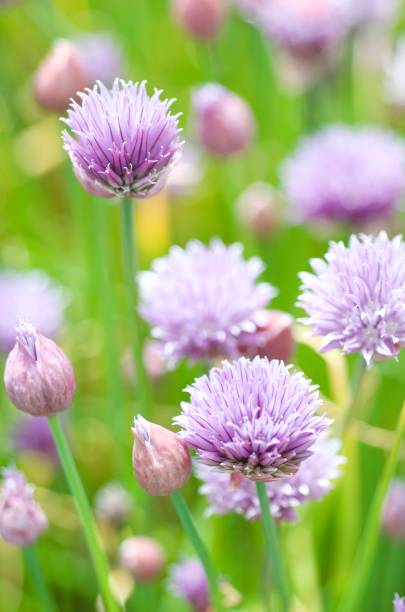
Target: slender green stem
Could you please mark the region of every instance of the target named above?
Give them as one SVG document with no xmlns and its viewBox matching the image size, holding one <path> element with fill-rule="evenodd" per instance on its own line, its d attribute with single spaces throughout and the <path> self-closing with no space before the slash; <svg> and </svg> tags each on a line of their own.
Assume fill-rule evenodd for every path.
<svg viewBox="0 0 405 612">
<path fill-rule="evenodd" d="M 289 610 L 289 592 L 287 579 L 283 567 L 279 545 L 277 530 L 269 507 L 269 503 L 264 482 L 256 482 L 256 489 L 260 504 L 261 514 L 266 544 L 266 550 L 272 578 L 278 592 L 281 608 L 285 612 Z"/>
<path fill-rule="evenodd" d="M 405 402 L 404 402 L 398 422 L 393 445 L 387 460 L 379 483 L 372 503 L 354 564 L 354 568 L 347 588 L 338 608 L 338 612 L 355 612 L 361 608 L 361 603 L 370 573 L 377 546 L 380 529 L 380 517 L 382 508 L 390 482 L 394 474 L 399 454 L 402 439 L 405 433 Z"/>
<path fill-rule="evenodd" d="M 351 399 L 350 404 L 342 420 L 339 433 L 343 435 L 346 433 L 357 412 L 359 401 L 362 384 L 366 370 L 366 364 L 362 356 L 360 354 L 356 363 L 352 381 L 351 384 Z"/>
<path fill-rule="evenodd" d="M 138 313 L 139 293 L 138 280 L 137 276 L 139 271 L 134 231 L 133 212 L 134 202 L 128 198 L 123 198 L 121 205 L 122 243 L 125 277 L 129 294 L 129 312 L 131 325 L 133 358 L 136 373 L 137 387 L 139 397 L 140 411 L 144 416 L 148 416 L 150 405 L 149 383 L 145 370 L 143 356 L 143 347 L 140 318 Z"/>
<path fill-rule="evenodd" d="M 219 580 L 217 572 L 209 553 L 198 532 L 193 522 L 190 512 L 184 499 L 180 491 L 175 491 L 170 497 L 178 515 L 181 523 L 205 570 L 210 590 L 215 611 L 220 612 L 223 608 L 221 594 L 219 588 Z"/>
<path fill-rule="evenodd" d="M 36 592 L 37 597 L 40 604 L 42 612 L 57 612 L 53 602 L 45 580 L 35 546 L 31 545 L 23 548 L 22 551 L 24 559 L 30 579 Z"/>
<path fill-rule="evenodd" d="M 81 522 L 99 584 L 100 589 L 106 611 L 109 612 L 115 612 L 119 609 L 117 604 L 110 591 L 108 574 L 109 572 L 108 563 L 99 541 L 97 530 L 88 500 L 76 466 L 62 427 L 58 418 L 55 414 L 48 418 L 59 456 L 65 475 L 67 481 L 74 499 Z"/>
</svg>

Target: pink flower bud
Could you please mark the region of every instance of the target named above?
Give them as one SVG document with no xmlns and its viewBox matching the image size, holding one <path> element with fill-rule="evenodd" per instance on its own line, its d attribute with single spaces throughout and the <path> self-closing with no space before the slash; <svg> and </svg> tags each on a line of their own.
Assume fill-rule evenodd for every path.
<svg viewBox="0 0 405 612">
<path fill-rule="evenodd" d="M 166 557 L 163 548 L 157 541 L 148 537 L 138 536 L 128 538 L 122 542 L 119 551 L 120 565 L 130 573 L 134 578 L 140 582 L 146 582 L 154 580 L 161 574 L 166 561 Z"/>
<path fill-rule="evenodd" d="M 252 357 L 258 355 L 261 357 L 266 357 L 270 360 L 275 359 L 288 363 L 291 359 L 295 347 L 295 343 L 293 335 L 293 318 L 287 313 L 276 310 L 270 310 L 263 314 L 263 320 L 258 327 L 257 340 L 256 344 L 249 343 L 248 345 L 239 347 L 240 353 Z"/>
<path fill-rule="evenodd" d="M 78 91 L 82 91 L 87 86 L 91 84 L 85 65 L 78 50 L 73 44 L 66 40 L 59 40 L 55 44 L 52 50 L 43 60 L 34 76 L 34 95 L 37 101 L 44 109 L 59 112 L 65 111 L 69 104 L 70 98 L 74 97 Z"/>
<path fill-rule="evenodd" d="M 209 83 L 202 86 L 195 91 L 193 98 L 193 103 L 196 113 L 196 126 L 198 135 L 203 145 L 210 153 L 222 156 L 240 153 L 247 149 L 251 143 L 255 132 L 255 121 L 251 110 L 246 101 L 236 94 L 216 83 Z"/>
<path fill-rule="evenodd" d="M 185 31 L 199 39 L 208 40 L 216 36 L 222 27 L 227 13 L 228 4 L 227 0 L 172 0 L 172 12 L 176 21 Z"/>
<path fill-rule="evenodd" d="M 112 481 L 99 490 L 97 493 L 94 504 L 97 515 L 117 525 L 124 523 L 127 520 L 131 510 L 132 504 L 132 500 L 129 494 L 118 481 Z"/>
<path fill-rule="evenodd" d="M 14 468 L 8 468 L 3 472 L 4 478 L 3 486 L 0 492 L 0 534 L 8 543 L 20 547 L 26 546 L 34 542 L 48 526 L 48 521 L 43 511 L 39 505 L 35 500 L 33 494 L 33 488 L 27 483 L 23 474 Z"/>
<path fill-rule="evenodd" d="M 75 379 L 73 369 L 68 359 L 61 349 L 51 340 L 43 336 L 31 325 L 21 321 L 17 328 L 17 342 L 8 356 L 5 367 L 4 380 L 7 393 L 13 404 L 20 410 L 35 416 L 47 415 L 59 412 L 70 406 L 75 390 Z"/>
<path fill-rule="evenodd" d="M 405 540 L 405 479 L 395 479 L 391 484 L 385 502 L 382 515 L 382 525 L 385 533 L 395 540 Z"/>
<path fill-rule="evenodd" d="M 158 425 L 151 423 L 139 415 L 134 421 L 133 433 L 134 437 L 133 462 L 134 472 L 139 483 L 149 494 L 157 496 L 166 496 L 179 489 L 186 483 L 191 473 L 192 467 L 191 459 L 187 448 L 180 438 L 174 433 Z"/>
<path fill-rule="evenodd" d="M 262 238 L 268 237 L 279 225 L 278 199 L 274 190 L 270 185 L 263 182 L 256 182 L 247 188 L 240 196 L 237 203 L 237 206 L 241 222 L 249 228 L 257 237 Z"/>
</svg>

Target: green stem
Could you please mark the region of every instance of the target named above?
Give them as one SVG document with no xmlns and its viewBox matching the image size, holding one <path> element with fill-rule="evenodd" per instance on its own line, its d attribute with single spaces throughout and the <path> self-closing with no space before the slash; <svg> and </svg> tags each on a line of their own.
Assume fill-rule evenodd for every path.
<svg viewBox="0 0 405 612">
<path fill-rule="evenodd" d="M 65 475 L 67 481 L 75 502 L 77 511 L 79 515 L 98 581 L 105 608 L 107 612 L 116 612 L 118 607 L 110 591 L 108 574 L 109 572 L 108 563 L 104 553 L 100 545 L 98 533 L 87 497 L 71 452 L 59 420 L 55 414 L 48 417 L 48 418 L 59 456 Z"/>
<path fill-rule="evenodd" d="M 134 204 L 130 198 L 123 198 L 121 204 L 122 245 L 125 277 L 129 294 L 129 315 L 131 324 L 132 342 L 132 347 L 137 386 L 139 397 L 140 411 L 146 418 L 150 411 L 150 399 L 148 379 L 145 370 L 143 356 L 143 347 L 140 318 L 138 312 L 139 296 L 138 277 L 139 269 L 134 231 L 133 214 L 133 208 Z"/>
<path fill-rule="evenodd" d="M 351 384 L 351 402 L 342 420 L 339 433 L 343 436 L 347 431 L 354 419 L 357 412 L 361 389 L 366 369 L 366 365 L 365 361 L 361 355 L 359 355 L 355 367 Z"/>
<path fill-rule="evenodd" d="M 35 546 L 31 545 L 23 548 L 22 551 L 25 563 L 28 571 L 29 577 L 35 589 L 38 600 L 40 603 L 42 612 L 55 612 L 56 610 L 42 572 L 41 566 Z"/>
<path fill-rule="evenodd" d="M 388 489 L 390 482 L 393 478 L 399 454 L 402 439 L 405 433 L 405 404 L 404 402 L 398 422 L 393 445 L 387 460 L 370 509 L 367 521 L 354 564 L 354 568 L 347 588 L 338 608 L 338 612 L 355 612 L 361 608 L 361 603 L 367 583 L 377 547 L 380 530 L 380 517 L 382 508 Z"/>
<path fill-rule="evenodd" d="M 181 523 L 203 566 L 206 574 L 212 598 L 215 612 L 220 612 L 223 608 L 221 594 L 219 588 L 218 575 L 210 555 L 197 530 L 193 522 L 190 512 L 184 499 L 180 491 L 175 491 L 170 497 L 178 515 Z"/>
<path fill-rule="evenodd" d="M 266 550 L 272 576 L 277 590 L 278 590 L 281 609 L 285 612 L 289 610 L 289 596 L 288 583 L 285 575 L 280 552 L 277 530 L 269 507 L 269 503 L 264 482 L 256 482 L 256 489 L 260 504 L 261 514 L 266 544 Z"/>
</svg>

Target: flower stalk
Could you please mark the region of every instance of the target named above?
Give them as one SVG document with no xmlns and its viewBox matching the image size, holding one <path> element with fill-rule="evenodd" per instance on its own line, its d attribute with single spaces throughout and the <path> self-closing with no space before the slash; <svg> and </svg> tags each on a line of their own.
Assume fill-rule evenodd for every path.
<svg viewBox="0 0 405 612">
<path fill-rule="evenodd" d="M 204 568 L 207 578 L 212 598 L 213 608 L 215 612 L 219 612 L 223 611 L 222 598 L 219 588 L 219 577 L 210 555 L 195 526 L 187 505 L 180 491 L 175 491 L 170 497 L 182 525 Z"/>
<path fill-rule="evenodd" d="M 260 504 L 261 513 L 266 545 L 266 552 L 271 573 L 275 587 L 278 593 L 280 604 L 280 609 L 284 612 L 289 611 L 289 592 L 287 579 L 283 567 L 279 545 L 278 536 L 274 520 L 270 511 L 268 499 L 264 482 L 256 482 L 256 489 Z"/>
<path fill-rule="evenodd" d="M 35 546 L 31 545 L 32 546 L 26 546 L 22 548 L 22 552 L 27 570 L 27 574 L 28 574 L 32 583 L 41 606 L 41 610 L 44 612 L 56 612 L 56 610 L 45 580 Z"/>
<path fill-rule="evenodd" d="M 79 515 L 98 581 L 101 594 L 104 604 L 106 612 L 115 612 L 119 609 L 110 589 L 108 576 L 109 572 L 107 560 L 100 544 L 96 526 L 86 494 L 70 449 L 62 427 L 58 418 L 54 415 L 48 417 L 50 427 L 53 435 L 65 476 L 74 499 L 77 511 Z"/>
</svg>

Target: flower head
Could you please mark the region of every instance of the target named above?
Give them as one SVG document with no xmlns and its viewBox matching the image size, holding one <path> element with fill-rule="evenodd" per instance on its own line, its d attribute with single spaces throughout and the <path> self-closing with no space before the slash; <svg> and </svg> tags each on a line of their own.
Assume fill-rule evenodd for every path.
<svg viewBox="0 0 405 612">
<path fill-rule="evenodd" d="M 37 453 L 49 459 L 53 462 L 56 462 L 58 458 L 57 452 L 49 425 L 47 417 L 35 417 L 27 416 L 20 421 L 14 433 L 14 448 L 19 452 L 30 452 Z"/>
<path fill-rule="evenodd" d="M 197 241 L 190 242 L 185 249 L 172 247 L 167 257 L 155 260 L 152 271 L 140 274 L 141 314 L 152 326 L 152 334 L 165 345 L 166 354 L 174 360 L 186 356 L 193 360 L 222 356 L 235 356 L 239 355 L 238 344 L 243 336 L 247 343 L 257 340 L 256 333 L 264 313 L 263 309 L 276 292 L 269 284 L 255 281 L 264 268 L 261 260 L 255 257 L 245 262 L 242 257 L 242 247 L 239 243 L 227 247 L 219 240 L 213 240 L 208 247 Z"/>
<path fill-rule="evenodd" d="M 335 125 L 322 130 L 318 133 L 305 139 L 294 153 L 282 166 L 282 177 L 284 192 L 298 219 L 305 220 L 315 219 L 358 223 L 388 215 L 394 211 L 405 188 L 405 146 L 396 136 L 379 128 L 369 127 L 354 128 L 341 125 Z"/>
<path fill-rule="evenodd" d="M 377 236 L 351 236 L 348 248 L 341 242 L 331 244 L 325 259 L 315 259 L 310 261 L 314 274 L 304 272 L 300 274 L 302 291 L 297 304 L 302 307 L 308 316 L 301 321 L 311 328 L 313 335 L 324 337 L 323 351 L 339 348 L 345 353 L 361 352 L 368 365 L 378 358 L 396 357 L 400 348 L 405 346 L 405 245 L 400 235 L 390 240 L 384 231 Z"/>
<path fill-rule="evenodd" d="M 252 112 L 246 101 L 240 96 L 217 83 L 207 83 L 195 89 L 193 96 L 193 104 L 196 120 L 196 130 L 201 143 L 209 153 L 220 156 L 226 156 L 243 153 L 249 146 L 253 139 L 255 131 L 255 120 Z"/>
<path fill-rule="evenodd" d="M 162 496 L 168 495 L 179 489 L 186 483 L 190 476 L 192 468 L 191 459 L 187 447 L 178 435 L 165 428 L 150 422 L 139 415 L 135 418 L 133 432 L 134 436 L 133 463 L 134 472 L 140 485 L 151 495 Z"/>
<path fill-rule="evenodd" d="M 187 601 L 195 612 L 205 612 L 209 609 L 210 603 L 210 596 L 207 578 L 203 566 L 198 560 L 192 559 L 184 559 L 184 560 L 172 566 L 170 570 L 169 579 L 169 588 L 171 592 L 178 597 Z"/>
<path fill-rule="evenodd" d="M 188 33 L 198 39 L 205 40 L 209 40 L 213 38 L 218 34 L 222 27 L 227 13 L 227 0 L 172 0 L 172 13 L 177 23 Z"/>
<path fill-rule="evenodd" d="M 134 578 L 140 582 L 148 582 L 157 578 L 161 573 L 166 561 L 166 556 L 164 551 L 159 542 L 151 538 L 143 536 L 128 537 L 121 543 L 119 553 L 120 561 L 120 565 L 130 573 Z"/>
<path fill-rule="evenodd" d="M 313 452 L 312 447 L 321 433 L 329 424 L 327 418 L 313 415 L 321 404 L 315 387 L 299 373 L 295 373 L 282 362 L 257 357 L 251 361 L 243 357 L 232 363 L 224 362 L 221 368 L 213 368 L 208 375 L 198 378 L 186 390 L 190 395 L 190 403 L 182 402 L 182 414 L 175 418 L 175 423 L 181 427 L 180 436 L 190 447 L 196 450 L 200 461 L 221 470 L 237 472 L 253 480 L 268 482 L 280 478 L 288 478 L 295 474 L 303 460 L 311 456 Z"/>
<path fill-rule="evenodd" d="M 72 365 L 64 353 L 55 343 L 38 332 L 31 324 L 21 321 L 16 329 L 17 333 L 17 342 L 7 358 L 4 374 L 4 381 L 7 393 L 10 399 L 18 409 L 34 416 L 48 415 L 62 411 L 70 406 L 76 387 Z"/>
<path fill-rule="evenodd" d="M 303 461 L 297 472 L 290 478 L 266 483 L 266 490 L 273 516 L 276 520 L 296 521 L 296 509 L 301 505 L 311 501 L 323 498 L 331 489 L 333 485 L 332 481 L 340 475 L 340 467 L 345 458 L 338 454 L 340 446 L 339 440 L 324 438 L 319 438 L 312 447 L 313 455 Z M 255 520 L 260 518 L 260 505 L 254 482 L 242 476 L 218 471 L 209 466 L 199 464 L 196 468 L 197 476 L 204 482 L 200 488 L 200 493 L 206 496 L 210 503 L 207 513 L 209 515 L 235 512 L 244 516 L 248 519 Z"/>
<path fill-rule="evenodd" d="M 42 272 L 34 270 L 22 272 L 3 270 L 0 274 L 0 352 L 9 352 L 15 344 L 15 327 L 18 317 L 31 321 L 34 326 L 42 330 L 45 335 L 53 338 L 63 325 L 64 313 L 67 303 L 67 296 L 65 291 Z"/>
<path fill-rule="evenodd" d="M 3 470 L 3 485 L 0 491 L 0 535 L 9 543 L 19 547 L 26 546 L 35 542 L 48 525 L 47 519 L 43 511 L 34 498 L 33 489 L 27 482 L 23 474 L 13 467 Z"/>
<path fill-rule="evenodd" d="M 106 86 L 111 86 L 118 75 L 122 74 L 124 61 L 120 42 L 107 32 L 99 32 L 90 34 L 81 34 L 75 37 L 72 41 L 80 55 L 88 77 L 88 85 L 90 86 L 100 79 Z"/>
<path fill-rule="evenodd" d="M 398 593 L 396 593 L 393 602 L 394 608 L 394 612 L 405 612 L 405 597 L 400 597 Z"/>
<path fill-rule="evenodd" d="M 97 493 L 94 502 L 95 510 L 98 515 L 114 524 L 119 525 L 126 521 L 130 513 L 132 505 L 132 500 L 130 495 L 126 489 L 117 481 L 112 481 L 101 488 Z"/>
<path fill-rule="evenodd" d="M 277 229 L 280 223 L 279 204 L 277 194 L 271 185 L 263 182 L 257 182 L 250 185 L 239 197 L 237 201 L 237 208 L 239 217 L 242 223 L 251 230 L 255 236 L 262 239 L 267 238 Z"/>
<path fill-rule="evenodd" d="M 251 8 L 255 21 L 268 37 L 277 44 L 294 52 L 302 54 L 319 52 L 340 42 L 347 34 L 354 25 L 356 14 L 349 0 L 265 0 L 255 6 L 251 1 Z"/>
<path fill-rule="evenodd" d="M 382 516 L 382 526 L 386 534 L 388 534 L 393 540 L 405 540 L 405 479 L 394 479 L 391 484 L 385 500 Z"/>
<path fill-rule="evenodd" d="M 63 130 L 63 136 L 65 147 L 71 159 L 76 175 L 87 191 L 97 195 L 142 198 L 151 197 L 163 188 L 168 172 L 180 154 L 182 143 L 179 138 L 178 115 L 170 114 L 170 108 L 174 100 L 160 100 L 161 91 L 155 90 L 152 96 L 148 96 L 144 82 L 140 83 L 126 82 L 116 79 L 111 90 L 100 82 L 90 90 L 79 94 L 81 102 L 72 101 L 67 118 L 63 120 L 71 131 Z"/>
</svg>

